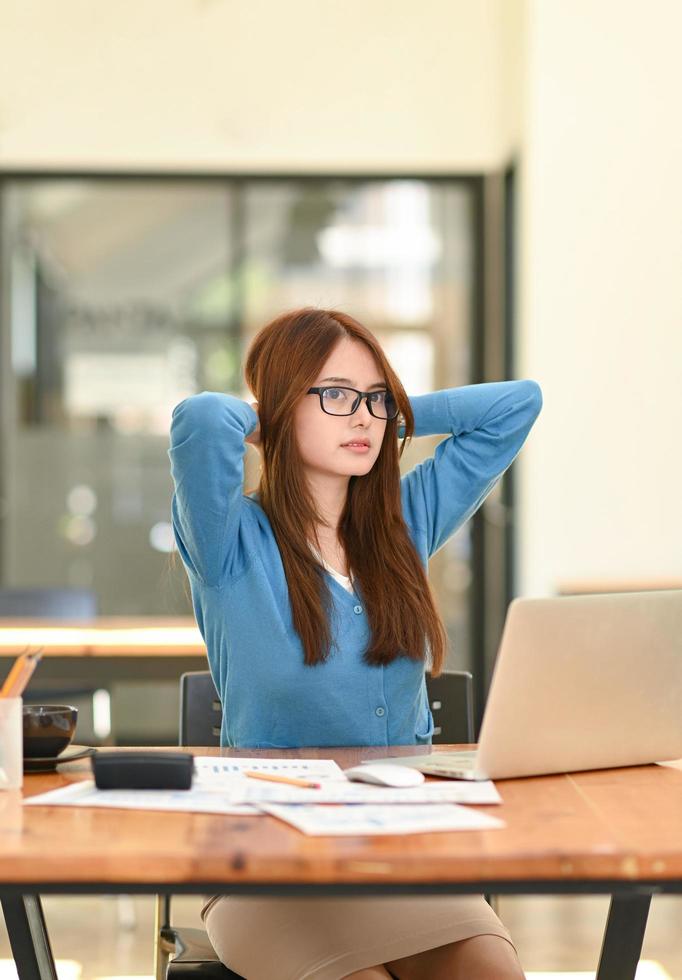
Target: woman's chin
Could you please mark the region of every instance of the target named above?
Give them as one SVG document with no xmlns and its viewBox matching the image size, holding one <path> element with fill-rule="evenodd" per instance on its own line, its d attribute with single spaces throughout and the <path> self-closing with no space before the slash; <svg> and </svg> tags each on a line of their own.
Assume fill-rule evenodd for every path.
<svg viewBox="0 0 682 980">
<path fill-rule="evenodd" d="M 357 476 L 365 476 L 371 469 L 373 464 L 368 461 L 366 462 L 358 460 L 351 461 L 344 467 L 335 468 L 338 475 L 346 477 Z"/>
<path fill-rule="evenodd" d="M 373 463 L 368 461 L 364 465 L 359 461 L 354 465 L 356 466 L 349 467 L 347 471 L 348 475 L 359 476 L 366 475 L 372 469 Z"/>
</svg>

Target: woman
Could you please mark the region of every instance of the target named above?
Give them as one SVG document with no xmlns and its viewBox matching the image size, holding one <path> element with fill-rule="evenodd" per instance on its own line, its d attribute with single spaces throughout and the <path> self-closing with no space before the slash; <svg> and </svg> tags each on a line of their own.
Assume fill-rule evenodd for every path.
<svg viewBox="0 0 682 980">
<path fill-rule="evenodd" d="M 173 412 L 170 456 L 174 482 L 173 517 L 177 544 L 189 576 L 197 621 L 207 646 L 211 671 L 223 705 L 222 745 L 240 747 L 283 748 L 309 746 L 430 744 L 433 730 L 424 677 L 426 667 L 436 675 L 444 665 L 447 638 L 426 577 L 427 560 L 474 513 L 518 453 L 542 405 L 540 389 L 532 380 L 466 386 L 409 398 L 371 331 L 345 313 L 306 307 L 277 317 L 254 337 L 246 359 L 245 378 L 257 401 L 251 405 L 228 395 L 206 393 L 186 399 Z M 216 896 L 201 910 L 210 939 L 223 963 L 248 980 L 339 980 L 343 978 L 517 978 L 523 976 L 510 935 L 482 896 L 316 899 Z M 400 479 L 399 458 L 407 437 L 450 433 L 432 456 Z M 264 465 L 258 491 L 243 495 L 243 458 L 247 442 L 259 447 Z"/>
</svg>

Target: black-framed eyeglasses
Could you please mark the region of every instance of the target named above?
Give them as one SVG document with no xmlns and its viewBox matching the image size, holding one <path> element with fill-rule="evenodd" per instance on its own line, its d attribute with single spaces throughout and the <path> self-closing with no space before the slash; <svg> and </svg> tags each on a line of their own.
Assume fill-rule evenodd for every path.
<svg viewBox="0 0 682 980">
<path fill-rule="evenodd" d="M 307 393 L 319 395 L 321 409 L 329 415 L 345 416 L 354 414 L 360 406 L 363 398 L 366 400 L 369 411 L 374 417 L 384 420 L 391 420 L 397 417 L 399 411 L 394 396 L 390 391 L 382 389 L 369 392 L 363 392 L 353 388 L 333 386 L 334 387 L 311 387 Z"/>
</svg>

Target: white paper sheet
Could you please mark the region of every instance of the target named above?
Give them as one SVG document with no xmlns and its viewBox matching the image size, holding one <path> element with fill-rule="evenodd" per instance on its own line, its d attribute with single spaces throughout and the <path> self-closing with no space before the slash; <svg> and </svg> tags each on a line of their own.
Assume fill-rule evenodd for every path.
<svg viewBox="0 0 682 980">
<path fill-rule="evenodd" d="M 214 790 L 203 791 L 199 790 L 100 790 L 95 787 L 94 781 L 81 781 L 23 800 L 24 806 L 38 805 L 53 806 L 59 805 L 147 810 L 198 812 L 237 815 L 259 815 L 261 811 L 252 806 L 235 804 L 226 795 Z"/>
<path fill-rule="evenodd" d="M 469 783 L 439 781 L 408 788 L 394 788 L 349 781 L 334 760 L 248 759 L 216 759 L 212 757 L 196 757 L 193 789 L 218 789 L 229 794 L 233 803 L 257 803 L 261 801 L 277 803 L 303 803 L 312 801 L 322 803 L 428 803 L 497 804 L 502 801 L 492 781 Z M 322 789 L 310 789 L 246 778 L 241 775 L 246 770 L 310 779 L 322 783 Z"/>
<path fill-rule="evenodd" d="M 316 806 L 312 805 L 285 806 L 265 803 L 262 808 L 268 813 L 292 825 L 306 834 L 316 836 L 399 834 L 462 830 L 484 830 L 505 827 L 504 821 L 467 808 L 449 804 L 432 804 L 411 806 L 369 805 Z"/>
<path fill-rule="evenodd" d="M 493 804 L 502 802 L 491 783 L 491 790 L 483 792 L 483 784 L 465 785 L 465 790 L 476 789 L 476 793 L 464 792 L 456 787 L 433 785 L 396 789 L 353 783 L 343 780 L 329 780 L 318 790 L 252 780 L 237 774 L 223 790 L 213 787 L 206 789 L 196 788 L 186 791 L 142 790 L 97 790 L 92 781 L 76 783 L 26 800 L 27 805 L 70 805 L 149 809 L 178 810 L 221 813 L 254 813 L 261 803 L 298 804 L 314 803 L 372 805 L 376 804 L 395 805 L 457 803 Z"/>
<path fill-rule="evenodd" d="M 473 804 L 498 804 L 502 801 L 492 782 L 477 784 L 456 784 L 426 783 L 419 786 L 406 788 L 394 788 L 348 781 L 345 777 L 338 780 L 321 780 L 321 789 L 303 788 L 281 784 L 252 780 L 247 777 L 238 777 L 228 793 L 232 802 L 258 804 L 262 802 L 283 803 L 302 803 L 404 804 L 427 804 L 450 803 Z"/>
<path fill-rule="evenodd" d="M 349 781 L 334 760 L 286 759 L 269 759 L 196 757 L 192 790 L 177 791 L 155 790 L 98 790 L 92 781 L 80 782 L 25 800 L 25 805 L 67 805 L 234 814 L 253 814 L 259 812 L 261 803 L 292 804 L 317 803 L 321 804 L 400 805 L 459 803 L 478 804 L 496 804 L 502 801 L 491 781 L 472 784 L 435 782 L 407 788 L 391 788 Z M 286 784 L 253 779 L 244 775 L 245 770 L 310 779 L 321 783 L 321 789 L 298 787 Z"/>
<path fill-rule="evenodd" d="M 241 773 L 246 770 L 324 781 L 334 779 L 347 782 L 340 767 L 332 760 L 319 759 L 197 757 L 194 763 L 195 772 L 191 790 L 98 790 L 93 781 L 83 781 L 24 800 L 24 805 L 62 805 L 149 810 L 197 812 L 239 815 L 253 815 L 262 812 L 250 803 L 250 789 L 254 787 L 253 798 L 259 799 L 258 787 L 282 787 L 285 791 L 300 788 L 250 779 Z M 266 788 L 261 794 L 269 799 Z"/>
</svg>

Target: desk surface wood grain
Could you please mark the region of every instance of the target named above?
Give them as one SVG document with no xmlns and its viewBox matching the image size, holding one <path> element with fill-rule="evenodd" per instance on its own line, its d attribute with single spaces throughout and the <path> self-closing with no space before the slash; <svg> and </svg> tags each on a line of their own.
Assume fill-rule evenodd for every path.
<svg viewBox="0 0 682 980">
<path fill-rule="evenodd" d="M 479 808 L 504 819 L 505 829 L 377 837 L 313 838 L 269 816 L 236 816 L 58 807 L 21 807 L 21 793 L 0 793 L 0 883 L 193 883 L 376 883 L 457 882 L 580 881 L 670 881 L 682 879 L 682 769 L 672 765 L 614 769 L 496 782 L 504 804 Z M 424 748 L 411 747 L 261 751 L 194 749 L 195 754 L 248 755 L 334 758 L 343 768 L 374 756 L 420 754 Z M 91 776 L 88 763 L 64 765 L 57 774 L 25 776 L 24 795 L 29 796 Z"/>
</svg>

